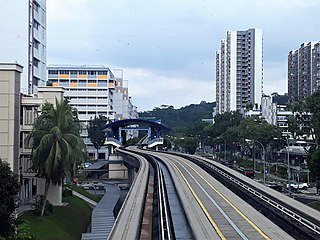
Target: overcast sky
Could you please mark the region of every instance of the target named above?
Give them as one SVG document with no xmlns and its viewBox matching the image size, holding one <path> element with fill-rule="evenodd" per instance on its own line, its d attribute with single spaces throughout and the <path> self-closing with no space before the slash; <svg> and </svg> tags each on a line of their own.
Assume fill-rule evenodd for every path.
<svg viewBox="0 0 320 240">
<path fill-rule="evenodd" d="M 225 38 L 227 30 L 246 30 L 253 27 L 263 29 L 264 47 L 264 91 L 267 95 L 273 92 L 283 93 L 287 92 L 287 55 L 290 50 L 296 49 L 304 42 L 320 40 L 319 14 L 320 10 L 320 0 L 171 0 L 47 0 L 47 64 L 101 64 L 113 69 L 123 68 L 124 79 L 128 79 L 129 87 L 129 94 L 140 111 L 149 110 L 162 104 L 169 104 L 177 108 L 204 100 L 210 102 L 215 101 L 215 51 L 219 49 L 221 39 Z"/>
</svg>

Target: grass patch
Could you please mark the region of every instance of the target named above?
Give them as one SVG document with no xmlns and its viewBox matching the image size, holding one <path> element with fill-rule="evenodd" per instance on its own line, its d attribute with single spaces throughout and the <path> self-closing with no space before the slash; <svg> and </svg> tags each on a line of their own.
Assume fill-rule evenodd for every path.
<svg viewBox="0 0 320 240">
<path fill-rule="evenodd" d="M 40 240 L 66 240 L 64 239 L 72 240 L 76 240 L 81 239 L 81 234 L 87 231 L 87 228 L 90 223 L 91 219 L 91 215 L 92 209 L 82 200 L 75 196 L 71 196 L 62 199 L 69 204 L 61 207 L 54 207 L 53 213 L 47 216 L 44 216 L 42 220 L 31 212 L 29 212 L 21 216 L 21 220 L 27 221 L 30 228 L 30 233 L 36 237 Z"/>
<path fill-rule="evenodd" d="M 98 203 L 101 200 L 102 196 L 96 195 L 91 194 L 84 189 L 83 187 L 74 185 L 68 185 L 69 188 L 81 194 Z"/>
</svg>

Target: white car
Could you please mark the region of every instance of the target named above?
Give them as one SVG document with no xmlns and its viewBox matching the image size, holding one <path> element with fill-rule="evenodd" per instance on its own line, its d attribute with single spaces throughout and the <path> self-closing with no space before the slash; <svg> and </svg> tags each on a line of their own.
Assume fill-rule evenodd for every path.
<svg viewBox="0 0 320 240">
<path fill-rule="evenodd" d="M 302 189 L 306 190 L 309 186 L 309 184 L 307 183 L 298 183 L 300 184 L 296 183 L 291 183 L 290 185 L 292 189 Z M 289 184 L 287 184 L 286 187 L 289 188 Z"/>
</svg>

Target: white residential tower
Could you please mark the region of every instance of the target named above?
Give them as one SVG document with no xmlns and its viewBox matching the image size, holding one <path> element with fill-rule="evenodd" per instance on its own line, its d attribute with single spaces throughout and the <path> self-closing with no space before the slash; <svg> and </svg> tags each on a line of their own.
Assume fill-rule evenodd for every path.
<svg viewBox="0 0 320 240">
<path fill-rule="evenodd" d="M 222 40 L 220 49 L 216 53 L 216 113 L 220 114 L 226 112 L 240 110 L 250 107 L 259 107 L 261 104 L 261 99 L 263 91 L 263 43 L 262 30 L 253 28 L 243 31 L 227 31 L 227 38 Z"/>
</svg>

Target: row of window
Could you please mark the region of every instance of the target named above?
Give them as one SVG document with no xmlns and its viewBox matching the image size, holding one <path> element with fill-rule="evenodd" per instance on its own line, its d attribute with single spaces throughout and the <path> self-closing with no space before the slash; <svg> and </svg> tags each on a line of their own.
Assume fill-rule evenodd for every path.
<svg viewBox="0 0 320 240">
<path fill-rule="evenodd" d="M 58 79 L 48 79 L 48 82 L 53 83 L 70 83 L 68 82 L 73 83 L 85 83 L 83 84 L 88 83 L 103 83 L 107 84 L 108 82 L 112 84 L 115 82 L 112 80 L 106 81 L 108 80 L 78 80 L 60 79 L 58 82 Z"/>
<path fill-rule="evenodd" d="M 72 75 L 107 75 L 107 71 L 92 71 L 76 70 L 48 70 L 48 74 L 57 75 L 57 74 Z"/>
</svg>

